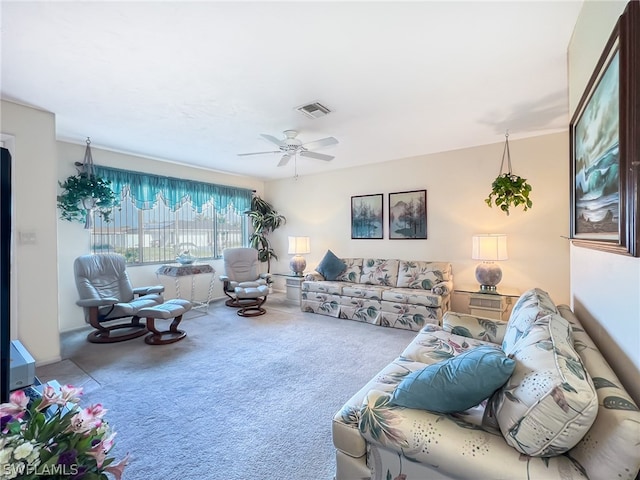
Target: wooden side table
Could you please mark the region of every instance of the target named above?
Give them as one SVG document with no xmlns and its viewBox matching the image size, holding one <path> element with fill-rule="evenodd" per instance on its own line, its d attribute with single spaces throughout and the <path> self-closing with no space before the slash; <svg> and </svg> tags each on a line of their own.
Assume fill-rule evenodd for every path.
<svg viewBox="0 0 640 480">
<path fill-rule="evenodd" d="M 467 302 L 469 314 L 500 320 L 508 320 L 512 308 L 520 293 L 516 290 L 508 287 L 500 288 L 495 292 L 488 293 L 479 291 L 478 288 L 470 287 L 456 287 L 454 292 L 468 296 Z"/>
</svg>

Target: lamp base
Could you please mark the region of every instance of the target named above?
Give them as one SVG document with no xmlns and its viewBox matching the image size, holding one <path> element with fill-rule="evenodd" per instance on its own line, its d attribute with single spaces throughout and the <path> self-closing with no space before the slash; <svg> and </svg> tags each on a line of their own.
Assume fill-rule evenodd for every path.
<svg viewBox="0 0 640 480">
<path fill-rule="evenodd" d="M 295 276 L 302 276 L 305 268 L 306 268 L 306 261 L 304 257 L 300 255 L 295 255 L 290 262 L 290 267 Z"/>
<path fill-rule="evenodd" d="M 475 271 L 476 280 L 480 283 L 480 291 L 488 293 L 496 292 L 497 288 L 497 284 L 499 284 L 502 278 L 502 272 L 500 267 L 496 264 L 492 262 L 483 262 L 478 264 Z"/>
</svg>

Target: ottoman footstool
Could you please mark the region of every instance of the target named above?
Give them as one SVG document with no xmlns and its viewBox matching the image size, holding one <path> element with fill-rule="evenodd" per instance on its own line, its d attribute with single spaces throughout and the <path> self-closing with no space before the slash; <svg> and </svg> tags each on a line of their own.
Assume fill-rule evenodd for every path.
<svg viewBox="0 0 640 480">
<path fill-rule="evenodd" d="M 268 286 L 262 285 L 255 285 L 257 286 L 240 287 L 236 287 L 235 291 L 237 302 L 235 306 L 239 308 L 237 315 L 245 317 L 250 317 L 262 315 L 266 313 L 266 310 L 261 306 L 265 303 L 269 290 Z"/>
<path fill-rule="evenodd" d="M 163 345 L 173 343 L 182 339 L 186 336 L 186 332 L 177 328 L 182 319 L 183 314 L 190 310 L 192 306 L 190 301 L 179 299 L 172 299 L 162 304 L 152 307 L 141 309 L 138 313 L 139 317 L 146 319 L 147 328 L 150 332 L 145 338 L 146 343 L 152 345 Z M 161 331 L 156 328 L 155 323 L 155 319 L 173 319 L 168 330 Z"/>
</svg>

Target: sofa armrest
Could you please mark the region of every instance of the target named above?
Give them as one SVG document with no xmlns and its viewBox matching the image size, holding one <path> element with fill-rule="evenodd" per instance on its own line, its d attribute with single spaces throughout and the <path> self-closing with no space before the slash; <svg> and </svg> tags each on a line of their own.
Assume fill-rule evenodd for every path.
<svg viewBox="0 0 640 480">
<path fill-rule="evenodd" d="M 319 273 L 314 271 L 305 275 L 304 280 L 307 281 L 323 281 L 325 280 L 324 276 Z"/>
<path fill-rule="evenodd" d="M 437 469 L 442 478 L 478 478 L 478 472 L 482 472 L 482 478 L 512 478 L 536 480 L 560 480 L 566 478 L 564 474 L 570 471 L 573 479 L 587 479 L 586 475 L 578 471 L 568 457 L 562 455 L 549 458 L 537 458 L 524 456 L 508 445 L 499 431 L 489 431 L 464 420 L 462 414 L 440 414 L 427 411 L 396 406 L 389 402 L 391 394 L 377 390 L 370 390 L 365 398 L 360 412 L 359 429 L 365 440 L 373 446 L 380 446 L 404 456 L 411 460 Z"/>
<path fill-rule="evenodd" d="M 455 334 L 462 336 L 490 342 L 501 345 L 506 331 L 507 321 L 500 320 L 448 311 L 444 314 L 442 322 L 443 330 Z"/>
<path fill-rule="evenodd" d="M 450 279 L 446 281 L 443 281 L 436 284 L 431 288 L 431 292 L 437 295 L 446 296 L 450 294 L 453 290 L 453 283 Z"/>
</svg>

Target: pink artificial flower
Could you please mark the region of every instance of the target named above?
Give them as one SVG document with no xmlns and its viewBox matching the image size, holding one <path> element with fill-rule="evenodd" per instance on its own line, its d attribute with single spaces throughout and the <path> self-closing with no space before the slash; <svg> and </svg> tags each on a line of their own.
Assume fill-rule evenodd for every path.
<svg viewBox="0 0 640 480">
<path fill-rule="evenodd" d="M 106 438 L 102 440 L 87 452 L 88 455 L 93 456 L 96 460 L 97 467 L 101 468 L 107 454 L 113 446 L 113 439 L 116 433 L 113 433 Z"/>
<path fill-rule="evenodd" d="M 130 456 L 127 452 L 127 454 L 118 464 L 105 467 L 105 471 L 115 476 L 115 480 L 121 480 L 121 477 L 125 468 L 129 463 Z"/>
<path fill-rule="evenodd" d="M 7 403 L 0 404 L 0 416 L 11 415 L 15 417 L 19 418 L 23 415 L 27 408 L 29 402 L 29 398 L 22 390 L 18 390 L 10 394 L 9 402 Z"/>
<path fill-rule="evenodd" d="M 41 403 L 37 406 L 37 411 L 43 411 L 51 405 L 59 403 L 59 397 L 55 390 L 52 386 L 48 385 L 43 388 Z"/>
<path fill-rule="evenodd" d="M 61 387 L 62 399 L 65 403 L 70 402 L 76 404 L 80 402 L 79 396 L 83 393 L 83 387 L 75 387 L 71 385 L 65 385 Z"/>
<path fill-rule="evenodd" d="M 67 430 L 76 433 L 88 433 L 94 428 L 98 428 L 103 424 L 101 419 L 108 410 L 103 409 L 101 404 L 96 404 L 81 410 L 72 417 L 71 422 Z"/>
</svg>

